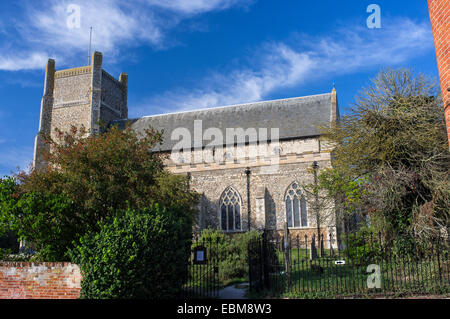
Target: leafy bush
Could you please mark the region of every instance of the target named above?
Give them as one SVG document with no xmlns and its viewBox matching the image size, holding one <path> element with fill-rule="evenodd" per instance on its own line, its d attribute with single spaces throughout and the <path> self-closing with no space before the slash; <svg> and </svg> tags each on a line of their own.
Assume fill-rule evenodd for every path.
<svg viewBox="0 0 450 319">
<path fill-rule="evenodd" d="M 114 216 L 99 224 L 100 231 L 96 233 L 91 233 L 82 237 L 78 246 L 71 251 L 72 260 L 79 265 L 83 274 L 82 289 L 82 297 L 92 299 L 134 298 L 143 299 L 163 299 L 177 297 L 187 278 L 188 262 L 190 252 L 192 221 L 190 215 L 179 211 L 168 211 L 156 205 L 152 209 L 142 210 L 130 210 L 119 212 Z"/>
<path fill-rule="evenodd" d="M 217 254 L 219 269 L 219 279 L 223 282 L 238 278 L 242 278 L 248 276 L 248 245 L 251 240 L 261 236 L 260 232 L 254 231 L 229 235 L 225 234 L 224 232 L 219 230 L 204 229 L 198 242 L 209 242 L 217 243 Z"/>
<path fill-rule="evenodd" d="M 428 254 L 432 255 L 433 251 L 430 245 L 437 247 L 435 242 L 430 241 L 430 239 L 426 240 L 420 238 L 408 233 L 402 233 L 404 234 L 399 234 L 393 237 L 391 241 L 388 243 L 390 247 L 392 255 L 398 257 L 403 257 L 408 256 L 411 258 L 423 258 L 424 255 Z"/>
<path fill-rule="evenodd" d="M 345 254 L 356 264 L 364 264 L 368 262 L 373 262 L 377 258 L 381 256 L 381 248 L 380 244 L 378 240 L 378 235 L 374 234 L 367 228 L 361 228 L 358 232 L 350 234 L 345 238 L 346 245 L 346 249 Z"/>
<path fill-rule="evenodd" d="M 240 278 L 248 276 L 248 245 L 250 240 L 261 235 L 255 231 L 250 232 L 236 234 L 231 237 L 229 237 L 229 241 L 225 251 L 224 251 L 222 256 L 222 260 L 220 264 L 219 273 L 222 279 L 227 280 L 235 278 Z"/>
<path fill-rule="evenodd" d="M 11 177 L 7 177 L 3 178 L 0 178 L 0 259 L 3 260 L 9 256 L 7 255 L 14 253 L 18 253 L 19 248 L 18 237 L 17 233 L 13 229 L 14 224 L 10 218 L 12 212 L 16 206 L 18 200 L 16 196 L 17 188 L 17 183 L 15 179 Z"/>
<path fill-rule="evenodd" d="M 7 249 L 11 251 L 11 253 L 18 253 L 19 251 L 19 246 L 18 237 L 14 232 L 8 231 L 4 236 L 0 236 L 0 249 Z"/>
<path fill-rule="evenodd" d="M 1 210 L 0 219 L 0 231 L 3 235 L 0 234 L 0 247 L 11 249 L 12 253 L 18 253 L 17 239 L 21 239 L 26 241 L 27 247 L 40 252 L 35 256 L 35 260 L 51 262 L 62 261 L 68 261 L 69 257 L 67 253 L 68 249 L 72 247 L 72 242 L 79 239 L 87 230 L 82 226 L 88 223 L 83 214 L 79 212 L 74 203 L 68 196 L 61 194 L 41 191 L 20 193 L 20 188 L 15 179 L 11 178 L 10 179 L 0 180 L 0 206 Z M 8 246 L 4 247 L 7 241 Z"/>
<path fill-rule="evenodd" d="M 9 249 L 1 248 L 0 249 L 0 261 L 4 261 L 8 259 L 8 255 L 10 254 L 10 250 Z"/>
<path fill-rule="evenodd" d="M 17 198 L 15 196 L 18 187 L 17 183 L 15 179 L 10 177 L 6 177 L 4 178 L 0 178 L 0 238 L 7 235 L 11 230 L 11 223 L 10 218 L 11 212 L 15 206 L 17 202 Z"/>
<path fill-rule="evenodd" d="M 12 230 L 29 245 L 38 251 L 37 259 L 43 261 L 70 261 L 68 250 L 73 248 L 72 242 L 78 242 L 81 236 L 98 230 L 98 222 L 109 218 L 117 211 L 129 209 L 147 209 L 157 203 L 169 210 L 178 209 L 186 214 L 193 214 L 198 194 L 190 190 L 187 179 L 183 176 L 172 175 L 164 169 L 163 161 L 161 155 L 151 151 L 161 140 L 161 133 L 148 129 L 142 137 L 128 127 L 123 130 L 113 127 L 99 135 L 93 135 L 86 137 L 85 130 L 72 127 L 69 133 L 55 132 L 56 141 L 49 136 L 45 137 L 52 151 L 43 154 L 50 166 L 42 170 L 33 170 L 29 173 L 21 172 L 12 178 L 0 179 L 0 238 L 6 230 Z"/>
<path fill-rule="evenodd" d="M 13 228 L 22 239 L 29 243 L 38 253 L 36 260 L 51 262 L 64 261 L 69 261 L 68 250 L 73 246 L 72 242 L 78 239 L 83 233 L 84 229 L 81 228 L 83 217 L 77 211 L 73 201 L 66 196 L 58 194 L 42 193 L 26 193 L 19 199 L 14 216 L 12 216 Z"/>
</svg>

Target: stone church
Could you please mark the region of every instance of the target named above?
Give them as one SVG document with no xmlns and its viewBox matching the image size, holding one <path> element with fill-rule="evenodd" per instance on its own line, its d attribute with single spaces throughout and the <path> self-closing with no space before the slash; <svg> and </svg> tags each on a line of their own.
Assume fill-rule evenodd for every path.
<svg viewBox="0 0 450 319">
<path fill-rule="evenodd" d="M 245 104 L 150 116 L 128 120 L 127 92 L 128 76 L 124 72 L 117 79 L 102 69 L 102 53 L 94 52 L 90 66 L 55 71 L 55 60 L 49 60 L 46 67 L 44 93 L 41 104 L 39 131 L 35 139 L 34 168 L 45 167 L 41 154 L 45 146 L 40 133 L 53 134 L 55 129 L 68 130 L 71 125 L 84 126 L 94 135 L 100 132 L 99 122 L 114 123 L 122 127 L 128 122 L 135 131 L 142 132 L 150 127 L 163 131 L 163 143 L 155 151 L 167 153 L 166 168 L 174 173 L 186 175 L 190 180 L 190 187 L 202 195 L 198 207 L 198 229 L 217 228 L 231 233 L 242 232 L 251 229 L 264 229 L 270 231 L 281 231 L 287 223 L 291 234 L 303 236 L 315 234 L 317 227 L 313 198 L 305 193 L 303 186 L 314 182 L 313 166 L 318 170 L 331 167 L 331 147 L 320 140 L 320 127 L 333 125 L 339 118 L 336 89 L 324 94 Z M 320 212 L 325 218 L 320 224 L 323 235 L 336 237 L 336 218 L 333 205 L 322 208 L 325 212 Z"/>
</svg>

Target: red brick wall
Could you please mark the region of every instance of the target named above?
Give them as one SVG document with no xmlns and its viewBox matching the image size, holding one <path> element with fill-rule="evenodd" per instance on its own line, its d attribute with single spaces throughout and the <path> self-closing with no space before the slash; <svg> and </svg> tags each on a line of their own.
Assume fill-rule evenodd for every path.
<svg viewBox="0 0 450 319">
<path fill-rule="evenodd" d="M 70 263 L 24 263 L 7 262 L 5 263 L 0 263 L 0 299 L 76 299 L 80 297 L 81 281 L 81 274 L 78 266 Z"/>
<path fill-rule="evenodd" d="M 428 0 L 428 4 L 432 29 L 433 33 L 436 53 L 443 99 L 444 103 L 445 113 L 449 143 L 450 145 L 450 69 L 449 62 L 450 58 L 449 53 L 450 31 L 450 0 Z"/>
</svg>

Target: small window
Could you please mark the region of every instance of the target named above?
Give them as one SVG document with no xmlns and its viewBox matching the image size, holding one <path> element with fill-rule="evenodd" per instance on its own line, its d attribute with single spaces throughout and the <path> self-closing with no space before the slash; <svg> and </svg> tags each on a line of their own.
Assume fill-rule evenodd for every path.
<svg viewBox="0 0 450 319">
<path fill-rule="evenodd" d="M 288 188 L 286 192 L 285 200 L 286 210 L 286 220 L 289 228 L 290 227 L 296 228 L 301 227 L 307 227 L 308 225 L 307 209 L 306 200 L 302 192 L 298 183 L 294 181 Z"/>
<path fill-rule="evenodd" d="M 233 188 L 229 187 L 222 193 L 220 200 L 220 215 L 221 229 L 224 231 L 239 231 L 242 229 L 241 220 L 241 202 L 239 194 Z"/>
</svg>

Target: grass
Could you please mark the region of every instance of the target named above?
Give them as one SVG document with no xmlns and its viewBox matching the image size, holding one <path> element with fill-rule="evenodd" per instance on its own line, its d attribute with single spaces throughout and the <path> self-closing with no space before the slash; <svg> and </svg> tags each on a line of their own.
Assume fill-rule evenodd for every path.
<svg viewBox="0 0 450 319">
<path fill-rule="evenodd" d="M 273 260 L 269 275 L 270 289 L 258 292 L 252 291 L 247 291 L 247 297 L 252 298 L 348 298 L 370 298 L 374 296 L 407 296 L 413 294 L 448 294 L 450 289 L 450 268 L 446 259 L 440 261 L 439 266 L 435 258 L 424 258 L 416 261 L 414 256 L 404 256 L 400 259 L 391 257 L 388 262 L 379 258 L 353 259 L 341 253 L 332 255 L 330 250 L 324 250 L 323 256 L 312 261 L 309 260 L 309 250 L 301 248 L 291 248 L 290 253 L 290 272 L 288 277 L 285 267 L 285 255 L 282 251 L 274 250 L 271 256 Z M 248 281 L 248 277 L 244 276 L 236 278 L 223 278 L 224 271 L 219 268 L 219 274 L 211 273 L 212 266 L 204 265 L 191 266 L 190 273 L 191 277 L 190 285 L 185 288 L 199 291 L 218 290 L 227 286 Z M 381 281 L 381 288 L 375 288 L 369 289 L 367 283 L 369 274 L 366 267 L 370 264 L 375 264 L 380 267 Z M 344 265 L 336 265 L 335 260 L 346 260 Z M 442 269 L 439 275 L 438 268 Z"/>
<path fill-rule="evenodd" d="M 294 291 L 285 293 L 278 296 L 278 298 L 295 299 L 381 299 L 397 299 L 402 298 L 427 297 L 435 299 L 436 298 L 448 298 L 450 295 L 450 290 L 437 287 L 435 288 L 437 289 L 426 292 L 423 291 L 417 292 L 409 290 L 393 291 L 383 291 L 361 292 L 357 293 L 351 292 L 336 293 L 330 292 L 308 292 Z M 262 295 L 253 294 L 252 297 L 257 298 L 261 298 Z"/>
<path fill-rule="evenodd" d="M 282 296 L 291 294 L 299 296 L 304 294 L 311 295 L 319 294 L 333 296 L 345 294 L 359 294 L 364 295 L 383 292 L 414 293 L 439 293 L 449 290 L 448 271 L 441 270 L 441 277 L 439 277 L 438 268 L 435 261 L 424 261 L 413 263 L 384 262 L 379 263 L 381 278 L 381 289 L 373 288 L 369 290 L 367 282 L 370 274 L 366 271 L 368 263 L 355 265 L 350 262 L 343 265 L 337 265 L 329 258 L 311 261 L 301 259 L 291 260 L 290 275 L 286 273 L 283 265 L 277 265 L 269 275 L 270 291 L 265 292 L 270 296 Z"/>
<path fill-rule="evenodd" d="M 244 276 L 246 277 L 240 277 L 223 280 L 221 281 L 221 285 L 222 287 L 226 287 L 232 285 L 237 285 L 248 282 L 249 280 L 248 276 Z"/>
<path fill-rule="evenodd" d="M 333 256 L 329 250 L 325 250 L 322 257 L 309 261 L 309 250 L 301 248 L 291 248 L 289 255 L 290 272 L 288 274 L 285 266 L 286 260 L 285 253 L 277 249 L 272 252 L 272 260 L 269 272 L 269 281 L 270 289 L 259 293 L 252 291 L 248 295 L 276 297 L 305 296 L 309 298 L 320 295 L 322 298 L 350 295 L 368 296 L 376 294 L 396 293 L 401 294 L 412 294 L 446 293 L 450 288 L 450 274 L 447 257 L 441 258 L 438 263 L 436 257 L 419 259 L 415 256 L 403 256 L 399 259 L 387 256 L 388 261 L 366 255 L 366 258 L 352 258 L 345 253 L 335 251 Z M 366 268 L 371 264 L 378 265 L 381 278 L 381 288 L 368 288 L 368 276 L 374 274 Z M 335 260 L 344 260 L 346 264 L 336 265 Z"/>
</svg>

